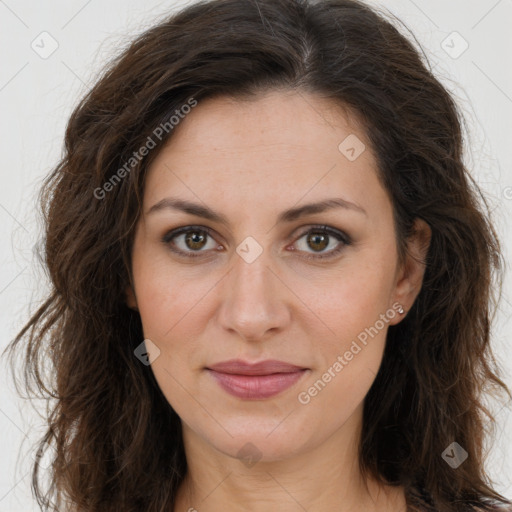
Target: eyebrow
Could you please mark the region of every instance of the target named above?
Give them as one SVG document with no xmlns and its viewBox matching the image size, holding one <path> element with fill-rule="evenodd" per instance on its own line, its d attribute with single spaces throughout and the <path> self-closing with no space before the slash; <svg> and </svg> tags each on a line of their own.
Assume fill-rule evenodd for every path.
<svg viewBox="0 0 512 512">
<path fill-rule="evenodd" d="M 360 206 L 354 203 L 341 198 L 330 198 L 315 203 L 311 203 L 298 207 L 291 208 L 284 211 L 278 216 L 277 223 L 290 222 L 294 221 L 303 216 L 319 213 L 338 208 L 342 208 L 361 213 L 367 216 L 367 212 Z M 168 197 L 154 204 L 145 214 L 148 215 L 162 210 L 169 209 L 180 211 L 216 222 L 226 226 L 230 224 L 227 218 L 223 215 L 206 206 L 186 200 Z"/>
</svg>

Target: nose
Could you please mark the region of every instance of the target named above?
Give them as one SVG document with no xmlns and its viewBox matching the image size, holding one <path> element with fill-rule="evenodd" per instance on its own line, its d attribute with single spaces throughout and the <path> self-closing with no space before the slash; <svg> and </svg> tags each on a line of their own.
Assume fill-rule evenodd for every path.
<svg viewBox="0 0 512 512">
<path fill-rule="evenodd" d="M 227 276 L 222 281 L 221 295 L 222 299 L 218 316 L 220 327 L 231 334 L 235 333 L 241 338 L 248 341 L 257 341 L 268 337 L 271 333 L 275 334 L 285 329 L 289 323 L 291 315 L 289 301 L 294 296 L 272 268 L 271 262 L 265 251 L 253 261 L 249 263 L 237 254 L 234 255 L 232 266 Z"/>
</svg>

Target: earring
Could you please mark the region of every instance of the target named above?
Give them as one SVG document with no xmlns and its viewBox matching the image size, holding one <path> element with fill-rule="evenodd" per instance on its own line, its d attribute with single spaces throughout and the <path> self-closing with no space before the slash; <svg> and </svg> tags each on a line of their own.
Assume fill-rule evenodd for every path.
<svg viewBox="0 0 512 512">
<path fill-rule="evenodd" d="M 404 310 L 402 306 L 400 305 L 399 311 L 398 309 L 399 314 L 403 314 L 404 312 Z"/>
</svg>

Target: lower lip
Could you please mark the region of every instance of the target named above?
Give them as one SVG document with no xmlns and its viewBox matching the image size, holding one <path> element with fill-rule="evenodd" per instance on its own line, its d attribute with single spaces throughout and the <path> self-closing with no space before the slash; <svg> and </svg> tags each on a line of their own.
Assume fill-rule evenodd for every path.
<svg viewBox="0 0 512 512">
<path fill-rule="evenodd" d="M 294 372 L 255 376 L 231 374 L 223 373 L 208 369 L 209 373 L 213 376 L 222 388 L 227 392 L 236 397 L 244 399 L 265 399 L 276 395 L 287 389 L 297 382 L 304 374 L 307 370 L 302 370 Z"/>
</svg>

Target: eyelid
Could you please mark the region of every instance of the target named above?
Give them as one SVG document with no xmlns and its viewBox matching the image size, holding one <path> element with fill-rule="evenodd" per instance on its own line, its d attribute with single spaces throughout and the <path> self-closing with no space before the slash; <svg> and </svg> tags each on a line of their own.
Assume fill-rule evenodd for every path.
<svg viewBox="0 0 512 512">
<path fill-rule="evenodd" d="M 327 225 L 310 225 L 298 235 L 296 235 L 294 243 L 301 239 L 305 235 L 309 233 L 323 233 L 338 240 L 341 245 L 336 248 L 324 253 L 325 252 L 315 253 L 305 253 L 301 258 L 319 261 L 317 260 L 336 258 L 343 250 L 347 246 L 352 245 L 352 238 L 344 232 L 335 228 L 333 228 Z"/>
<path fill-rule="evenodd" d="M 193 231 L 197 231 L 206 233 L 210 237 L 218 243 L 215 236 L 214 230 L 206 226 L 194 225 L 187 225 L 185 226 L 179 227 L 168 231 L 162 236 L 161 241 L 174 253 L 187 258 L 205 257 L 207 251 L 189 251 L 185 252 L 179 249 L 173 248 L 171 242 L 173 239 L 185 233 Z"/>
<path fill-rule="evenodd" d="M 313 232 L 324 232 L 329 235 L 338 238 L 342 241 L 348 245 L 352 242 L 350 237 L 344 232 L 340 230 L 324 224 L 313 224 L 315 225 L 310 225 L 303 231 L 298 235 L 294 235 L 294 238 L 299 239 L 306 234 Z"/>
<path fill-rule="evenodd" d="M 325 225 L 317 224 L 315 225 L 309 225 L 302 230 L 299 234 L 291 236 L 291 243 L 295 243 L 309 233 L 322 233 L 335 238 L 340 242 L 341 246 L 324 253 L 306 253 L 300 258 L 318 260 L 336 257 L 345 247 L 352 244 L 352 238 L 341 230 Z M 216 239 L 216 234 L 213 229 L 206 226 L 198 225 L 186 225 L 168 231 L 161 237 L 161 241 L 174 253 L 187 258 L 205 257 L 213 250 L 205 251 L 184 251 L 171 247 L 171 241 L 175 238 L 183 234 L 194 230 L 205 233 L 217 243 L 217 248 L 220 244 Z"/>
</svg>

